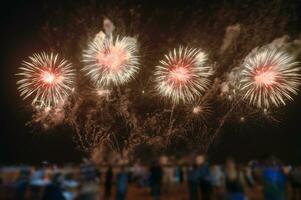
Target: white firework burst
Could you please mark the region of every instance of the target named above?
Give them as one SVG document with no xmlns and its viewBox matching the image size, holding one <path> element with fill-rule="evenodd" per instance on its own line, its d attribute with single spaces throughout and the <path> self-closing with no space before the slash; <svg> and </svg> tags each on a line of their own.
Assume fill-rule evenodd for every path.
<svg viewBox="0 0 301 200">
<path fill-rule="evenodd" d="M 199 49 L 191 48 L 184 48 L 180 47 L 166 54 L 164 59 L 160 61 L 161 65 L 157 66 L 155 71 L 155 75 L 156 87 L 158 93 L 163 96 L 170 98 L 173 103 L 186 102 L 190 102 L 192 101 L 208 88 L 210 82 L 209 78 L 213 71 L 211 67 L 207 63 L 207 56 L 204 52 Z"/>
<path fill-rule="evenodd" d="M 191 105 L 188 106 L 189 110 L 188 109 L 187 115 L 189 115 L 191 116 L 193 120 L 202 121 L 203 123 L 207 121 L 209 116 L 212 114 L 212 106 L 205 101 L 204 101 L 198 100 L 200 101 L 197 101 Z"/>
<path fill-rule="evenodd" d="M 192 107 L 192 111 L 193 115 L 198 116 L 200 115 L 201 117 L 205 117 L 204 118 L 212 113 L 211 107 L 207 104 L 203 104 L 205 105 L 196 105 Z"/>
<path fill-rule="evenodd" d="M 268 108 L 272 106 L 272 105 L 277 107 L 281 105 L 286 105 L 286 100 L 293 100 L 292 95 L 297 95 L 298 89 L 301 79 L 300 72 L 299 63 L 294 61 L 294 58 L 284 51 L 271 47 L 264 47 L 250 53 L 245 59 L 243 63 L 244 68 L 242 72 L 241 83 L 241 90 L 243 93 L 243 97 L 248 100 L 250 104 L 262 108 Z"/>
<path fill-rule="evenodd" d="M 139 59 L 138 55 L 137 42 L 135 38 L 129 37 L 118 37 L 114 40 L 113 37 L 106 37 L 104 33 L 100 32 L 93 40 L 84 51 L 83 56 L 83 61 L 85 65 L 83 70 L 89 78 L 90 78 L 97 88 L 101 88 L 107 86 L 113 85 L 117 85 L 125 83 L 132 79 L 137 72 L 139 68 Z"/>
<path fill-rule="evenodd" d="M 75 82 L 75 71 L 70 63 L 64 59 L 60 59 L 58 55 L 53 53 L 49 54 L 43 52 L 39 54 L 34 54 L 30 57 L 28 61 L 23 61 L 21 67 L 19 68 L 20 72 L 15 75 L 22 77 L 17 83 L 21 98 L 26 99 L 32 96 L 32 104 L 40 108 L 49 108 L 57 105 L 63 103 L 73 90 Z"/>
</svg>

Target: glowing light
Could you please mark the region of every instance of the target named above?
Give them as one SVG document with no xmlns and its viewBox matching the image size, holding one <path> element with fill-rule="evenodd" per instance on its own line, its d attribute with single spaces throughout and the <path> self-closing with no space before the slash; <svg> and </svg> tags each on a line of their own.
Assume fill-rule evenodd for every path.
<svg viewBox="0 0 301 200">
<path fill-rule="evenodd" d="M 273 70 L 268 67 L 263 67 L 263 68 L 256 70 L 255 71 L 255 75 L 254 80 L 255 78 L 255 83 L 258 85 L 262 85 L 262 84 L 267 86 L 271 85 L 275 83 L 276 75 L 277 75 Z"/>
<path fill-rule="evenodd" d="M 42 76 L 42 81 L 46 82 L 44 83 L 52 84 L 54 81 L 56 77 L 55 78 L 55 74 L 48 72 L 44 72 L 43 74 L 42 72 L 41 78 Z"/>
<path fill-rule="evenodd" d="M 204 121 L 206 121 L 209 115 L 211 115 L 212 112 L 211 107 L 207 102 L 202 102 L 200 99 L 194 106 L 193 104 L 192 110 L 189 112 L 192 112 L 193 116 L 192 117 L 196 119 L 200 119 Z"/>
<path fill-rule="evenodd" d="M 195 108 L 194 106 L 192 112 L 195 114 L 199 114 L 202 110 L 203 109 L 199 106 L 195 106 Z"/>
<path fill-rule="evenodd" d="M 268 114 L 268 110 L 265 108 L 264 107 L 263 112 L 265 115 Z"/>
<path fill-rule="evenodd" d="M 47 114 L 51 109 L 51 108 L 52 107 L 48 106 L 47 107 L 46 106 L 44 110 Z"/>
<path fill-rule="evenodd" d="M 103 97 L 101 96 L 106 96 L 110 95 L 110 90 L 102 89 L 97 89 L 96 91 L 97 95 Z"/>
<path fill-rule="evenodd" d="M 241 89 L 244 94 L 244 99 L 248 100 L 250 104 L 257 106 L 257 107 L 268 108 L 273 105 L 277 107 L 281 105 L 286 105 L 286 100 L 293 100 L 292 95 L 296 95 L 299 87 L 301 78 L 300 73 L 300 68 L 296 66 L 300 63 L 294 62 L 293 58 L 285 52 L 269 47 L 271 48 L 263 48 L 259 49 L 254 52 L 250 53 L 245 59 L 243 65 L 244 68 L 242 72 Z"/>
<path fill-rule="evenodd" d="M 184 83 L 188 81 L 190 77 L 189 71 L 185 68 L 180 66 L 181 67 L 176 67 L 173 69 L 171 69 L 169 79 L 171 80 L 169 81 L 175 82 Z"/>
<path fill-rule="evenodd" d="M 98 64 L 105 67 L 106 68 L 110 69 L 108 70 L 116 71 L 120 70 L 120 69 L 126 61 L 126 54 L 125 50 L 117 47 L 112 46 L 110 50 L 110 53 L 104 52 L 99 52 L 97 55 Z"/>
<path fill-rule="evenodd" d="M 87 50 L 84 50 L 83 57 L 83 61 L 85 65 L 83 69 L 88 77 L 89 77 L 98 89 L 104 86 L 117 85 L 125 83 L 132 79 L 137 72 L 139 68 L 139 62 L 138 55 L 137 43 L 136 39 L 129 37 L 125 37 L 121 38 L 117 37 L 115 40 L 111 37 L 106 37 L 101 31 L 88 46 Z"/>
<path fill-rule="evenodd" d="M 60 103 L 64 102 L 66 98 L 72 91 L 74 86 L 75 72 L 72 68 L 70 63 L 63 59 L 59 59 L 58 54 L 54 55 L 53 53 L 49 54 L 44 53 L 38 54 L 33 54 L 33 56 L 29 57 L 29 61 L 23 61 L 22 66 L 18 69 L 22 72 L 16 74 L 22 78 L 17 82 L 19 92 L 20 90 L 20 96 L 26 99 L 33 96 L 32 104 L 37 108 L 44 107 L 46 112 L 49 108 L 55 106 Z"/>
<path fill-rule="evenodd" d="M 156 67 L 155 75 L 156 87 L 157 90 L 160 95 L 167 97 L 171 99 L 173 103 L 192 101 L 197 97 L 201 95 L 202 92 L 208 88 L 209 82 L 209 76 L 212 75 L 212 70 L 210 66 L 206 65 L 207 59 L 207 55 L 199 49 L 195 49 L 185 48 L 179 47 L 181 48 L 175 49 L 165 56 L 165 59 L 160 61 L 161 65 Z"/>
</svg>

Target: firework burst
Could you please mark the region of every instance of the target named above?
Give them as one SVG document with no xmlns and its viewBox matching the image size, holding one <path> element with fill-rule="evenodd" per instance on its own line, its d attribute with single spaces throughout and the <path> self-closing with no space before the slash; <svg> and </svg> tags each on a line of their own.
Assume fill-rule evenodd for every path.
<svg viewBox="0 0 301 200">
<path fill-rule="evenodd" d="M 212 113 L 211 107 L 207 104 L 203 104 L 205 105 L 195 105 L 192 107 L 192 111 L 191 111 L 193 115 L 197 116 L 195 117 L 199 116 L 203 119 L 207 119 L 205 118 Z"/>
<path fill-rule="evenodd" d="M 104 33 L 100 32 L 88 46 L 87 50 L 84 50 L 83 57 L 83 62 L 85 63 L 85 67 L 83 69 L 88 77 L 90 78 L 97 88 L 112 85 L 117 85 L 125 83 L 132 79 L 137 72 L 139 68 L 139 61 L 138 56 L 137 43 L 136 39 L 129 37 L 117 37 L 115 40 L 111 37 L 106 37 Z"/>
<path fill-rule="evenodd" d="M 22 72 L 16 74 L 22 78 L 17 82 L 20 95 L 24 100 L 30 97 L 34 98 L 31 103 L 39 108 L 47 108 L 55 106 L 59 104 L 63 103 L 67 96 L 73 91 L 75 78 L 75 71 L 70 63 L 64 59 L 59 59 L 58 54 L 47 54 L 43 52 L 39 54 L 34 54 L 30 57 L 28 61 L 23 61 L 22 66 L 18 69 Z"/>
<path fill-rule="evenodd" d="M 186 102 L 190 102 L 192 101 L 208 88 L 209 82 L 210 82 L 208 78 L 212 73 L 212 70 L 210 66 L 206 65 L 207 59 L 207 55 L 199 49 L 183 48 L 181 47 L 172 51 L 167 55 L 165 55 L 165 59 L 160 61 L 161 65 L 156 67 L 155 75 L 156 87 L 157 90 L 160 95 L 167 97 L 171 99 L 173 103 Z"/>
<path fill-rule="evenodd" d="M 300 68 L 296 66 L 300 63 L 294 61 L 293 57 L 283 51 L 278 50 L 274 48 L 268 47 L 270 48 L 262 48 L 251 53 L 245 58 L 243 65 L 244 69 L 242 72 L 241 87 L 241 91 L 243 91 L 243 97 L 248 100 L 250 104 L 262 108 L 268 108 L 272 106 L 272 105 L 277 107 L 281 105 L 285 105 L 287 100 L 293 100 L 292 96 L 297 94 L 301 79 Z"/>
<path fill-rule="evenodd" d="M 208 119 L 212 114 L 213 113 L 212 108 L 212 106 L 205 100 L 196 100 L 193 104 L 189 104 L 186 106 L 186 114 L 188 117 L 188 121 L 191 121 L 188 123 L 191 123 L 191 126 L 202 126 L 207 125 Z"/>
</svg>

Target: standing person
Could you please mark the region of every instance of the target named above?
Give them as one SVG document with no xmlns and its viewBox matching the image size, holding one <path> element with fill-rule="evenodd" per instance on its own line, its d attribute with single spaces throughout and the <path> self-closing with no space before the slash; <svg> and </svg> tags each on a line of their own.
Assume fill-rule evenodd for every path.
<svg viewBox="0 0 301 200">
<path fill-rule="evenodd" d="M 289 178 L 292 189 L 292 199 L 295 200 L 301 200 L 301 169 L 300 165 L 299 167 L 295 166 L 297 167 L 293 167 L 289 174 Z"/>
<path fill-rule="evenodd" d="M 75 199 L 76 195 L 76 191 L 78 187 L 79 184 L 78 183 L 75 179 L 73 174 L 70 172 L 66 174 L 64 179 L 62 183 L 62 187 L 64 190 L 63 194 L 66 200 L 71 200 Z"/>
<path fill-rule="evenodd" d="M 188 170 L 187 178 L 188 182 L 189 198 L 189 200 L 198 200 L 198 180 L 197 167 L 194 163 L 194 165 L 190 166 Z"/>
<path fill-rule="evenodd" d="M 173 166 L 169 164 L 162 166 L 163 170 L 162 168 L 163 173 L 161 174 L 163 174 L 162 181 L 163 182 L 162 187 L 162 191 L 163 193 L 167 193 L 169 192 L 171 187 L 174 180 L 175 171 Z"/>
<path fill-rule="evenodd" d="M 142 186 L 144 185 L 143 180 L 144 182 L 143 178 L 144 178 L 143 176 L 144 170 L 142 166 L 138 163 L 135 163 L 133 167 L 132 168 L 133 174 L 132 172 L 133 176 L 133 182 L 137 183 L 139 185 L 137 186 Z"/>
<path fill-rule="evenodd" d="M 214 166 L 210 167 L 211 175 L 211 184 L 213 188 L 213 194 L 218 198 L 216 199 L 220 199 L 222 198 L 223 188 L 225 180 L 225 176 L 222 169 L 221 170 L 221 166 L 217 165 L 212 165 Z"/>
<path fill-rule="evenodd" d="M 31 173 L 30 182 L 30 196 L 32 200 L 36 200 L 41 198 L 42 191 L 43 187 L 47 186 L 49 184 L 49 180 L 44 177 L 46 177 L 45 172 L 45 167 L 43 166 L 39 167 L 38 167 Z"/>
<path fill-rule="evenodd" d="M 265 200 L 285 200 L 285 176 L 281 168 L 278 163 L 277 163 L 275 158 L 271 157 L 270 157 L 266 160 L 266 164 L 263 170 L 262 174 L 264 190 L 264 194 Z"/>
<path fill-rule="evenodd" d="M 196 160 L 198 167 L 197 171 L 198 175 L 200 188 L 201 194 L 201 199 L 204 200 L 210 200 L 211 198 L 212 187 L 211 184 L 211 175 L 208 162 L 206 162 L 206 157 L 203 155 L 199 155 Z"/>
<path fill-rule="evenodd" d="M 98 178 L 97 171 L 95 167 L 89 160 L 85 159 L 84 158 L 84 163 L 80 166 L 81 186 L 80 195 L 79 193 L 78 199 L 89 200 L 93 200 L 97 198 L 98 194 L 99 187 L 98 186 Z"/>
<path fill-rule="evenodd" d="M 104 187 L 105 185 L 104 192 L 104 199 L 110 199 L 111 195 L 112 185 L 113 177 L 113 173 L 112 168 L 113 167 L 109 166 L 105 174 L 105 183 Z"/>
<path fill-rule="evenodd" d="M 225 179 L 226 193 L 227 191 L 226 198 L 228 200 L 242 200 L 246 199 L 244 192 L 244 176 L 243 172 L 238 169 L 236 165 L 234 160 L 232 158 L 228 158 L 226 161 L 225 172 Z"/>
<path fill-rule="evenodd" d="M 57 173 L 57 175 L 56 173 L 52 179 L 51 184 L 47 185 L 47 186 L 44 191 L 43 195 L 42 200 L 66 200 L 64 196 L 63 197 L 63 192 L 61 186 L 62 181 L 62 177 L 61 174 Z"/>
<path fill-rule="evenodd" d="M 183 182 L 183 171 L 182 166 L 178 165 L 177 167 L 176 165 L 174 177 L 174 182 L 176 182 L 182 184 Z"/>
<path fill-rule="evenodd" d="M 179 181 L 181 185 L 184 181 L 184 170 L 182 165 L 180 165 L 179 168 Z"/>
<path fill-rule="evenodd" d="M 128 175 L 126 171 L 124 166 L 122 166 L 120 172 L 117 173 L 116 180 L 116 200 L 124 200 L 126 195 L 127 183 L 128 179 Z"/>
<path fill-rule="evenodd" d="M 82 180 L 86 182 L 97 182 L 99 178 L 98 175 L 98 171 L 94 165 L 88 160 L 87 159 L 83 159 L 83 162 L 80 167 L 80 175 Z"/>
<path fill-rule="evenodd" d="M 162 178 L 163 174 L 162 169 L 159 165 L 158 163 L 154 163 L 151 167 L 150 170 L 150 174 L 149 181 L 151 189 L 151 195 L 153 200 L 158 200 L 160 199 L 162 183 Z"/>
<path fill-rule="evenodd" d="M 26 193 L 29 183 L 30 172 L 29 168 L 25 166 L 21 166 L 20 168 L 20 172 L 19 176 L 17 180 L 16 191 L 16 195 L 15 199 L 18 200 L 22 200 L 26 199 Z"/>
</svg>

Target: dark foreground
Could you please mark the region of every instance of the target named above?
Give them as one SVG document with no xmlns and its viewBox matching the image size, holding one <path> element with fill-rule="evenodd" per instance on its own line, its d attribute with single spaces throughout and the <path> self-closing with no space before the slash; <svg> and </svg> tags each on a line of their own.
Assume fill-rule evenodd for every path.
<svg viewBox="0 0 301 200">
<path fill-rule="evenodd" d="M 204 157 L 198 156 L 192 164 L 188 164 L 162 163 L 154 162 L 150 165 L 144 165 L 137 163 L 132 165 L 96 166 L 87 161 L 80 165 L 67 165 L 59 167 L 54 165 L 28 166 L 13 166 L 2 167 L 0 172 L 0 199 L 7 200 L 78 200 L 111 199 L 122 200 L 126 199 L 133 200 L 159 200 L 157 199 L 166 200 L 217 200 L 221 199 L 230 200 L 259 200 L 263 199 L 270 200 L 301 200 L 301 166 L 295 166 L 285 165 L 272 158 L 270 158 L 263 162 L 252 161 L 246 164 L 236 164 L 233 159 L 227 159 L 224 164 L 209 164 Z"/>
</svg>

